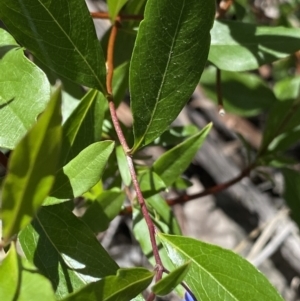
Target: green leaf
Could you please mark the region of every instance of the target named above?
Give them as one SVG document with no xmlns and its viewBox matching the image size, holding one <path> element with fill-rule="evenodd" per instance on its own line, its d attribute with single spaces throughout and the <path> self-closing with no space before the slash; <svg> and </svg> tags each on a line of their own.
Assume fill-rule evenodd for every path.
<svg viewBox="0 0 300 301">
<path fill-rule="evenodd" d="M 146 170 L 148 171 L 141 173 L 138 177 L 139 184 L 144 197 L 148 198 L 149 197 L 165 189 L 167 187 L 166 186 L 163 180 L 154 172 L 150 170 Z"/>
<path fill-rule="evenodd" d="M 286 78 L 282 80 L 275 83 L 274 88 L 274 92 L 277 98 L 282 101 L 288 101 L 296 99 L 298 97 L 299 93 L 300 80 L 300 76 L 298 76 L 294 77 Z"/>
<path fill-rule="evenodd" d="M 282 173 L 284 177 L 285 185 L 284 193 L 283 196 L 291 210 L 292 214 L 291 215 L 292 217 L 298 225 L 299 228 L 300 226 L 300 209 L 299 211 L 300 205 L 300 176 L 299 171 L 297 171 L 285 168 L 286 169 L 282 169 Z"/>
<path fill-rule="evenodd" d="M 28 301 L 26 300 L 37 301 L 44 300 L 55 301 L 54 293 L 50 283 L 48 280 L 37 272 L 35 267 L 24 261 L 19 258 L 16 252 L 14 244 L 12 244 L 9 251 L 7 255 L 3 261 L 0 267 L 0 279 L 1 283 L 0 290 L 0 296 L 1 300 L 12 301 Z"/>
<path fill-rule="evenodd" d="M 102 93 L 95 90 L 90 90 L 83 98 L 79 104 L 71 114 L 64 124 L 63 127 L 63 142 L 61 158 L 61 164 L 62 166 L 70 161 L 74 158 L 85 148 L 91 144 L 100 140 L 101 136 L 102 123 L 104 118 L 104 109 L 106 101 Z"/>
<path fill-rule="evenodd" d="M 126 198 L 125 192 L 111 191 L 104 191 L 87 209 L 85 213 L 81 219 L 92 229 L 94 233 L 98 233 L 107 229 L 110 223 L 119 213 Z"/>
<path fill-rule="evenodd" d="M 184 279 L 187 273 L 189 268 L 190 262 L 188 262 L 183 265 L 175 269 L 171 272 L 165 277 L 156 283 L 152 286 L 152 290 L 155 294 L 160 295 L 166 295 L 172 292 L 176 286 L 180 284 Z"/>
<path fill-rule="evenodd" d="M 126 3 L 129 0 L 108 0 L 107 2 L 109 15 L 112 20 L 113 21 L 114 21 L 119 12 Z"/>
<path fill-rule="evenodd" d="M 157 173 L 165 183 L 167 187 L 171 185 L 185 170 L 191 162 L 193 158 L 198 150 L 202 145 L 212 126 L 212 124 L 209 124 L 203 129 L 198 133 L 187 139 L 183 142 L 165 153 L 158 159 L 157 159 L 153 165 L 153 171 Z"/>
<path fill-rule="evenodd" d="M 97 300 L 106 301 L 128 301 L 135 297 L 142 291 L 148 287 L 152 280 L 154 273 L 147 270 L 143 268 L 129 268 L 125 269 L 119 269 L 116 276 L 109 276 L 97 282 L 92 283 L 88 285 L 81 290 L 71 295 L 64 299 L 64 301 L 82 301 L 80 300 L 91 301 Z"/>
<path fill-rule="evenodd" d="M 243 116 L 253 116 L 257 115 L 263 111 L 268 109 L 277 101 L 272 91 L 263 81 L 260 77 L 249 73 L 241 73 L 222 71 L 221 74 L 221 87 L 222 95 L 225 111 Z M 217 104 L 216 83 L 216 68 L 210 67 L 205 70 L 201 78 L 200 83 L 204 89 L 205 94 Z"/>
<path fill-rule="evenodd" d="M 118 266 L 110 257 L 100 244 L 90 229 L 81 221 L 63 204 L 57 205 L 45 206 L 40 209 L 35 220 L 22 231 L 19 235 L 19 240 L 23 251 L 27 259 L 35 264 L 39 269 L 52 283 L 58 297 L 62 298 L 72 292 L 81 288 L 85 284 L 116 273 Z"/>
<path fill-rule="evenodd" d="M 210 31 L 215 12 L 215 1 L 207 0 L 200 1 L 196 0 L 181 1 L 165 0 L 149 0 L 146 5 L 144 19 L 140 25 L 130 66 L 130 81 L 131 103 L 134 121 L 133 126 L 135 138 L 133 152 L 140 147 L 148 144 L 163 133 L 177 116 L 192 94 L 199 80 L 207 59 L 210 42 Z"/>
<path fill-rule="evenodd" d="M 49 193 L 55 180 L 55 174 L 59 156 L 61 145 L 62 128 L 61 127 L 61 113 L 60 108 L 61 104 L 60 93 L 59 89 L 53 96 L 46 110 L 40 117 L 37 122 L 16 147 L 9 161 L 8 172 L 4 182 L 2 198 L 2 208 L 1 217 L 4 225 L 3 232 L 4 241 L 8 239 L 28 224 Z"/>
<path fill-rule="evenodd" d="M 118 164 L 118 168 L 122 178 L 122 180 L 126 186 L 129 186 L 131 183 L 131 176 L 128 165 L 126 156 L 123 149 L 121 145 L 120 145 L 116 147 L 116 156 Z"/>
<path fill-rule="evenodd" d="M 88 11 L 85 1 L 69 0 L 60 0 L 58 6 L 56 2 L 45 0 L 27 0 L 19 1 L 1 0 L 0 5 L 0 18 L 18 41 L 27 48 L 39 59 L 51 69 L 61 75 L 83 85 L 100 90 L 105 94 L 106 93 L 105 80 L 106 73 L 105 60 L 98 40 L 96 34 L 93 22 Z"/>
<path fill-rule="evenodd" d="M 295 28 L 274 27 L 258 26 L 254 24 L 231 21 L 215 21 L 211 34 L 211 46 L 208 59 L 220 69 L 230 71 L 245 71 L 255 69 L 262 65 L 270 63 L 287 56 L 299 50 L 300 36 L 299 30 Z"/>
<path fill-rule="evenodd" d="M 114 148 L 114 142 L 110 141 L 105 141 L 101 142 L 97 142 L 92 144 L 79 153 L 77 156 L 61 169 L 57 172 L 54 185 L 51 191 L 51 195 L 59 199 L 64 199 L 77 197 L 88 191 L 92 187 L 100 180 L 108 159 Z"/>
<path fill-rule="evenodd" d="M 0 146 L 9 149 L 14 149 L 16 145 L 36 121 L 36 117 L 45 109 L 46 105 L 50 98 L 50 85 L 45 74 L 29 60 L 25 56 L 23 50 L 9 34 L 0 27 L 0 109 Z"/>
<path fill-rule="evenodd" d="M 261 300 L 284 301 L 275 289 L 259 271 L 246 260 L 231 251 L 190 238 L 163 234 L 158 234 L 159 238 L 175 266 L 179 266 L 191 260 L 190 268 L 185 279 L 186 282 L 198 300 L 204 301 L 208 301 L 212 300 L 217 301 L 230 301 Z"/>
<path fill-rule="evenodd" d="M 1 282 L 0 291 L 0 300 L 6 300 L 10 301 L 14 300 L 14 297 L 17 293 L 19 286 L 19 264 L 15 247 L 14 243 L 12 244 L 11 244 L 10 248 L 6 256 L 2 261 L 0 267 L 0 284 Z"/>
</svg>

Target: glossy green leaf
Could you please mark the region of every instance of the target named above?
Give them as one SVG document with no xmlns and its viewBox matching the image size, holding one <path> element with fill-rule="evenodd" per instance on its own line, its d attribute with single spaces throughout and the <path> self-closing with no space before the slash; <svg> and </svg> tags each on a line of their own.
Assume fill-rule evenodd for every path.
<svg viewBox="0 0 300 301">
<path fill-rule="evenodd" d="M 147 170 L 147 171 L 140 174 L 138 178 L 139 184 L 144 197 L 148 198 L 149 197 L 165 189 L 167 187 L 166 186 L 163 180 L 154 172 L 150 170 Z"/>
<path fill-rule="evenodd" d="M 200 1 L 196 0 L 172 1 L 148 0 L 145 9 L 144 19 L 140 25 L 130 66 L 130 81 L 131 103 L 134 121 L 133 125 L 135 140 L 133 149 L 135 150 L 142 146 L 146 145 L 162 134 L 177 116 L 192 94 L 199 80 L 207 59 L 210 42 L 210 31 L 215 12 L 215 1 L 208 0 Z"/>
<path fill-rule="evenodd" d="M 245 71 L 255 69 L 262 65 L 273 62 L 277 60 L 285 57 L 299 50 L 300 36 L 299 29 L 293 28 L 258 26 L 254 24 L 231 21 L 215 21 L 211 34 L 211 46 L 208 59 L 220 69 L 230 71 Z"/>
<path fill-rule="evenodd" d="M 291 215 L 298 225 L 299 228 L 300 226 L 300 175 L 299 171 L 297 171 L 285 168 L 282 171 L 284 178 L 285 187 L 283 196 L 291 210 Z"/>
<path fill-rule="evenodd" d="M 118 164 L 119 171 L 121 175 L 122 179 L 122 180 L 126 186 L 129 186 L 131 183 L 131 176 L 128 165 L 126 156 L 123 149 L 121 145 L 120 145 L 116 147 L 116 156 Z"/>
<path fill-rule="evenodd" d="M 199 148 L 201 147 L 211 128 L 213 124 L 209 124 L 198 133 L 185 140 L 185 141 L 171 149 L 165 153 L 158 159 L 157 159 L 153 165 L 153 171 L 155 171 L 165 183 L 167 187 L 171 185 L 185 170 L 188 167 Z"/>
<path fill-rule="evenodd" d="M 8 173 L 4 182 L 2 198 L 2 207 L 1 218 L 4 224 L 3 231 L 4 240 L 8 239 L 28 224 L 49 193 L 55 180 L 55 174 L 61 147 L 61 138 L 62 134 L 60 105 L 61 107 L 60 91 L 58 90 L 53 96 L 46 110 L 39 118 L 37 122 L 16 147 L 9 161 Z"/>
<path fill-rule="evenodd" d="M 38 58 L 51 69 L 57 73 L 76 82 L 99 90 L 106 94 L 105 79 L 106 73 L 105 60 L 98 40 L 96 34 L 93 22 L 88 11 L 85 1 L 69 0 L 60 0 L 58 6 L 56 2 L 45 0 L 27 0 L 19 1 L 1 0 L 0 5 L 0 18 L 18 41 L 27 48 Z"/>
<path fill-rule="evenodd" d="M 81 219 L 92 229 L 94 233 L 98 233 L 107 229 L 110 223 L 120 212 L 126 198 L 125 192 L 111 191 L 104 191 L 87 209 Z"/>
<path fill-rule="evenodd" d="M 100 140 L 101 136 L 102 124 L 104 116 L 104 109 L 106 101 L 102 93 L 95 90 L 90 90 L 84 97 L 63 125 L 63 142 L 61 158 L 61 165 L 63 166 L 74 158 L 85 148 L 91 144 Z"/>
<path fill-rule="evenodd" d="M 100 300 L 103 301 L 128 301 L 135 297 L 142 291 L 146 289 L 151 282 L 155 274 L 143 268 L 128 268 L 126 269 L 119 269 L 116 276 L 109 276 L 97 282 L 92 283 L 88 285 L 81 290 L 69 296 L 62 300 L 67 301 L 83 301 L 81 300 L 90 301 Z"/>
<path fill-rule="evenodd" d="M 257 115 L 263 111 L 267 110 L 277 101 L 272 91 L 263 81 L 260 77 L 249 73 L 240 73 L 225 71 L 221 71 L 221 85 L 222 97 L 225 111 L 228 112 L 243 116 L 253 116 Z M 212 100 L 217 103 L 216 82 L 216 68 L 210 67 L 205 70 L 201 78 L 200 83 L 203 88 L 206 95 Z"/>
<path fill-rule="evenodd" d="M 0 29 L 0 109 L 0 146 L 9 149 L 14 149 L 16 145 L 36 121 L 36 117 L 45 109 L 46 105 L 50 98 L 50 85 L 45 74 L 29 60 L 24 56 L 24 51 L 16 42 L 11 35 L 1 28 Z"/>
<path fill-rule="evenodd" d="M 152 286 L 152 290 L 155 294 L 160 295 L 166 295 L 172 292 L 176 286 L 180 284 L 184 279 L 187 273 L 189 268 L 190 262 L 187 262 L 181 266 L 171 272 L 165 277 L 156 283 Z"/>
<path fill-rule="evenodd" d="M 185 278 L 185 281 L 199 301 L 208 301 L 212 300 L 217 301 L 230 301 L 261 300 L 284 301 L 275 289 L 268 281 L 265 276 L 247 261 L 231 251 L 223 249 L 217 246 L 198 241 L 192 238 L 162 234 L 158 234 L 159 238 L 173 263 L 179 267 L 190 260 L 190 268 Z"/>
<path fill-rule="evenodd" d="M 36 301 L 44 300 L 55 301 L 54 293 L 50 283 L 47 279 L 38 273 L 35 267 L 24 261 L 19 258 L 16 252 L 14 244 L 12 244 L 8 253 L 6 257 L 0 266 L 0 279 L 1 283 L 0 290 L 0 296 L 1 300 L 10 301 L 25 301 L 29 300 Z"/>
<path fill-rule="evenodd" d="M 79 289 L 87 283 L 97 280 L 106 276 L 115 274 L 118 268 L 117 264 L 113 261 L 97 240 L 91 230 L 81 221 L 63 204 L 57 205 L 45 206 L 40 209 L 35 220 L 22 231 L 19 235 L 19 240 L 23 251 L 27 259 L 35 264 L 44 275 L 51 281 L 56 293 L 59 298 L 63 298 L 70 293 Z"/>
<path fill-rule="evenodd" d="M 110 18 L 114 21 L 119 12 L 126 3 L 129 0 L 107 0 L 108 10 Z"/>
<path fill-rule="evenodd" d="M 88 191 L 91 188 L 100 180 L 108 159 L 114 148 L 114 142 L 110 141 L 105 141 L 101 142 L 97 142 L 92 144 L 79 153 L 77 156 L 61 169 L 57 172 L 54 185 L 51 191 L 51 196 L 61 199 L 72 198 L 77 197 Z"/>
</svg>

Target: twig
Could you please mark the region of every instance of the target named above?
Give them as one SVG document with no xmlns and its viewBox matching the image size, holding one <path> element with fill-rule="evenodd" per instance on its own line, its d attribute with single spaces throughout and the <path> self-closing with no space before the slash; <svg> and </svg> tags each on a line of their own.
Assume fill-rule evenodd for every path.
<svg viewBox="0 0 300 301">
<path fill-rule="evenodd" d="M 149 232 L 150 239 L 155 260 L 156 264 L 156 281 L 160 280 L 162 276 L 163 270 L 163 265 L 160 257 L 158 248 L 156 242 L 155 234 L 156 230 L 154 225 L 149 214 L 146 204 L 141 191 L 135 170 L 132 158 L 129 152 L 129 148 L 126 140 L 123 133 L 118 119 L 116 114 L 116 110 L 114 105 L 112 91 L 113 65 L 113 59 L 114 47 L 118 28 L 118 24 L 115 22 L 111 31 L 108 44 L 107 55 L 107 77 L 106 86 L 108 94 L 107 98 L 109 103 L 109 108 L 112 119 L 113 124 L 119 139 L 121 145 L 125 153 L 134 188 L 135 189 L 137 198 L 141 208 L 142 213 L 146 222 Z M 150 294 L 147 300 L 150 301 L 154 300 L 155 296 Z"/>
<path fill-rule="evenodd" d="M 143 16 L 141 15 L 124 15 L 120 14 L 116 19 L 118 21 L 130 21 L 135 20 L 140 21 L 138 20 L 143 20 Z M 110 17 L 108 13 L 106 12 L 92 12 L 89 14 L 93 17 L 91 18 L 100 19 L 110 19 Z"/>
<path fill-rule="evenodd" d="M 219 5 L 215 18 L 218 19 L 222 18 L 224 17 L 226 13 L 229 9 L 233 2 L 233 0 L 222 0 Z"/>
<path fill-rule="evenodd" d="M 169 206 L 173 206 L 177 204 L 182 204 L 195 199 L 203 197 L 208 195 L 212 195 L 220 192 L 230 187 L 238 182 L 250 174 L 251 170 L 257 165 L 255 163 L 250 165 L 246 168 L 236 177 L 227 182 L 210 187 L 198 193 L 189 195 L 186 194 L 174 199 L 167 199 L 166 202 Z M 129 214 L 133 211 L 132 210 L 131 206 L 126 206 L 120 213 L 122 215 Z"/>
</svg>

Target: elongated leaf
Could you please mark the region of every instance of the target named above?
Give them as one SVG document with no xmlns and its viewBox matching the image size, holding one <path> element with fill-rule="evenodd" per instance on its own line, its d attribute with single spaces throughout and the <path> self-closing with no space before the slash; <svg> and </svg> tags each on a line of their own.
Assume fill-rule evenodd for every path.
<svg viewBox="0 0 300 301">
<path fill-rule="evenodd" d="M 81 218 L 93 231 L 95 233 L 106 230 L 111 222 L 119 213 L 121 209 L 126 197 L 124 192 L 112 191 L 104 191 L 87 209 L 85 213 Z"/>
<path fill-rule="evenodd" d="M 2 261 L 0 267 L 0 300 L 6 300 L 10 301 L 14 300 L 14 296 L 17 294 L 18 287 L 19 285 L 18 280 L 19 282 L 19 267 L 17 255 L 14 243 L 12 243 L 9 251 L 6 255 L 6 256 Z"/>
<path fill-rule="evenodd" d="M 61 162 L 62 166 L 66 164 L 80 153 L 85 148 L 91 144 L 100 140 L 101 138 L 101 132 L 104 115 L 105 99 L 102 93 L 98 92 L 95 90 L 90 90 L 83 98 L 80 103 L 75 109 L 63 125 L 63 142 L 61 158 Z"/>
<path fill-rule="evenodd" d="M 162 134 L 177 116 L 193 92 L 199 80 L 206 61 L 210 42 L 210 36 L 209 32 L 214 18 L 215 10 L 214 1 L 209 0 L 197 1 L 199 0 L 178 1 L 168 0 L 164 1 L 156 0 L 148 0 L 146 6 L 144 18 L 140 25 L 130 67 L 130 81 L 131 103 L 134 121 L 133 127 L 135 137 L 134 150 L 149 143 Z"/>
<path fill-rule="evenodd" d="M 270 63 L 287 56 L 299 50 L 300 36 L 299 30 L 295 28 L 273 27 L 268 27 L 258 26 L 253 24 L 234 21 L 215 21 L 211 34 L 211 46 L 209 54 L 209 60 L 222 70 L 233 71 L 245 71 L 255 69 L 264 64 Z"/>
<path fill-rule="evenodd" d="M 275 289 L 261 273 L 246 260 L 231 251 L 220 248 L 220 247 L 204 243 L 191 238 L 159 234 L 159 238 L 167 251 L 170 258 L 176 266 L 180 266 L 186 262 L 191 261 L 190 268 L 185 279 L 186 282 L 198 300 L 204 301 L 208 301 L 212 300 L 217 301 L 228 301 L 263 300 L 284 301 Z"/>
<path fill-rule="evenodd" d="M 108 0 L 107 2 L 109 14 L 110 18 L 114 21 L 119 12 L 126 3 L 129 0 Z"/>
<path fill-rule="evenodd" d="M 208 124 L 203 130 L 189 138 L 180 144 L 176 146 L 162 155 L 153 165 L 153 169 L 160 177 L 163 180 L 167 187 L 171 185 L 185 170 L 191 162 L 196 153 L 203 143 L 211 128 L 213 124 Z"/>
<path fill-rule="evenodd" d="M 12 155 L 9 162 L 8 173 L 4 182 L 2 200 L 2 211 L 1 216 L 4 225 L 3 232 L 4 241 L 15 234 L 29 223 L 31 219 L 50 191 L 54 182 L 56 169 L 60 152 L 62 132 L 60 106 L 61 106 L 60 91 L 57 91 L 53 96 L 46 110 L 41 116 L 33 127 L 17 146 Z"/>
<path fill-rule="evenodd" d="M 112 275 L 116 273 L 118 266 L 101 246 L 92 232 L 85 224 L 72 214 L 72 212 L 63 204 L 42 207 L 38 213 L 37 218 L 20 233 L 19 238 L 22 249 L 27 259 L 35 264 L 39 269 L 52 283 L 58 297 L 62 298 L 71 292 L 79 289 L 87 283 L 97 280 L 108 275 Z"/>
<path fill-rule="evenodd" d="M 288 100 L 288 101 L 296 99 L 299 95 L 300 77 L 300 76 L 296 76 L 294 77 L 286 78 L 282 80 L 275 83 L 274 88 L 274 92 L 276 96 L 279 100 L 284 101 Z"/>
<path fill-rule="evenodd" d="M 224 106 L 226 112 L 229 112 L 243 116 L 253 116 L 257 115 L 263 111 L 267 110 L 277 101 L 272 91 L 263 81 L 260 77 L 249 73 L 238 73 L 225 71 L 221 71 L 221 87 Z M 216 84 L 216 68 L 211 67 L 205 70 L 201 78 L 200 83 L 204 89 L 206 95 L 215 102 L 217 103 Z"/>
<path fill-rule="evenodd" d="M 100 180 L 108 159 L 114 148 L 114 143 L 111 141 L 104 141 L 102 142 L 97 142 L 92 144 L 79 153 L 76 157 L 61 169 L 57 173 L 51 193 L 51 195 L 59 199 L 73 198 L 81 195 L 86 192 L 96 184 Z"/>
<path fill-rule="evenodd" d="M 122 147 L 123 146 L 117 146 L 116 149 L 116 156 L 118 164 L 119 171 L 121 175 L 122 179 L 122 180 L 126 186 L 129 186 L 131 182 L 131 176 L 128 165 L 126 156 Z"/>
<path fill-rule="evenodd" d="M 82 301 L 80 300 L 91 301 L 97 300 L 106 301 L 128 301 L 135 297 L 141 292 L 146 289 L 151 282 L 154 275 L 154 273 L 147 270 L 143 268 L 129 268 L 127 269 L 119 269 L 116 276 L 109 276 L 97 282 L 92 283 L 88 285 L 78 292 L 75 293 L 64 299 L 64 301 Z"/>
<path fill-rule="evenodd" d="M 0 5 L 0 18 L 18 41 L 32 52 L 39 59 L 57 73 L 74 81 L 89 87 L 95 88 L 105 93 L 105 77 L 106 73 L 105 62 L 99 42 L 96 35 L 94 26 L 88 10 L 84 1 L 70 0 L 63 0 L 59 1 L 59 6 L 55 1 L 41 0 L 27 0 L 19 1 L 1 0 Z"/>
<path fill-rule="evenodd" d="M 10 301 L 24 301 L 28 300 L 37 301 L 44 300 L 55 301 L 54 293 L 50 283 L 47 279 L 38 273 L 35 267 L 24 261 L 19 258 L 16 252 L 14 244 L 12 244 L 8 253 L 6 257 L 0 266 L 0 279 L 1 283 L 0 290 L 0 296 L 1 300 Z"/>
<path fill-rule="evenodd" d="M 291 210 L 292 214 L 291 214 L 293 219 L 295 220 L 298 225 L 299 228 L 300 226 L 300 209 L 299 211 L 300 205 L 300 173 L 297 171 L 285 168 L 285 169 L 281 170 L 284 177 L 285 188 L 284 191 L 284 198 L 286 201 Z"/>
<path fill-rule="evenodd" d="M 9 149 L 14 149 L 16 145 L 31 127 L 36 120 L 37 115 L 45 109 L 46 105 L 50 98 L 50 85 L 45 74 L 41 70 L 25 57 L 23 50 L 16 42 L 11 35 L 1 28 L 0 29 L 0 109 L 0 146 Z"/>
<path fill-rule="evenodd" d="M 166 295 L 173 291 L 176 286 L 182 282 L 188 271 L 190 262 L 188 262 L 174 270 L 169 274 L 165 277 L 153 285 L 152 290 L 155 294 L 160 295 Z"/>
</svg>

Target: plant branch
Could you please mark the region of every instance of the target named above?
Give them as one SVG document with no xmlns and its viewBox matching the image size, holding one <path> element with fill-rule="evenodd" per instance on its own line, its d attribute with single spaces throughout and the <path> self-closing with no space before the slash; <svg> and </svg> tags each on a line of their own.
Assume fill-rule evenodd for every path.
<svg viewBox="0 0 300 301">
<path fill-rule="evenodd" d="M 222 0 L 219 5 L 218 9 L 217 10 L 216 17 L 215 15 L 216 19 L 218 19 L 223 18 L 226 14 L 226 13 L 229 9 L 233 2 L 233 0 Z"/>
<path fill-rule="evenodd" d="M 245 177 L 249 175 L 251 171 L 255 168 L 256 164 L 257 163 L 253 163 L 246 168 L 236 177 L 226 182 L 208 188 L 198 193 L 193 194 L 189 195 L 186 194 L 177 198 L 173 199 L 167 199 L 166 202 L 169 206 L 173 206 L 177 204 L 182 204 L 193 200 L 199 198 L 209 195 L 213 195 L 218 193 L 230 187 L 235 184 L 241 180 Z M 133 211 L 132 210 L 131 206 L 126 206 L 120 213 L 122 215 L 129 214 Z"/>
<path fill-rule="evenodd" d="M 143 20 L 143 16 L 141 15 L 124 15 L 120 14 L 116 19 L 118 21 L 130 21 L 135 20 L 140 21 L 138 20 Z M 92 12 L 89 14 L 93 17 L 91 18 L 100 19 L 110 19 L 110 17 L 108 13 L 106 12 Z"/>
<path fill-rule="evenodd" d="M 161 279 L 164 268 L 160 257 L 158 248 L 156 242 L 155 233 L 156 235 L 156 229 L 152 221 L 150 216 L 143 196 L 140 187 L 135 170 L 133 160 L 129 152 L 129 148 L 127 142 L 120 125 L 119 121 L 117 117 L 115 106 L 113 100 L 112 86 L 113 70 L 113 58 L 114 48 L 118 27 L 118 23 L 115 23 L 112 28 L 109 39 L 107 53 L 107 75 L 106 86 L 108 94 L 107 98 L 109 103 L 109 108 L 112 119 L 113 124 L 119 139 L 121 145 L 126 156 L 128 165 L 136 195 L 141 208 L 142 213 L 146 222 L 149 232 L 150 239 L 155 260 L 156 264 L 156 281 Z M 153 296 L 149 296 L 148 301 L 154 300 L 155 296 L 154 294 Z"/>
</svg>

